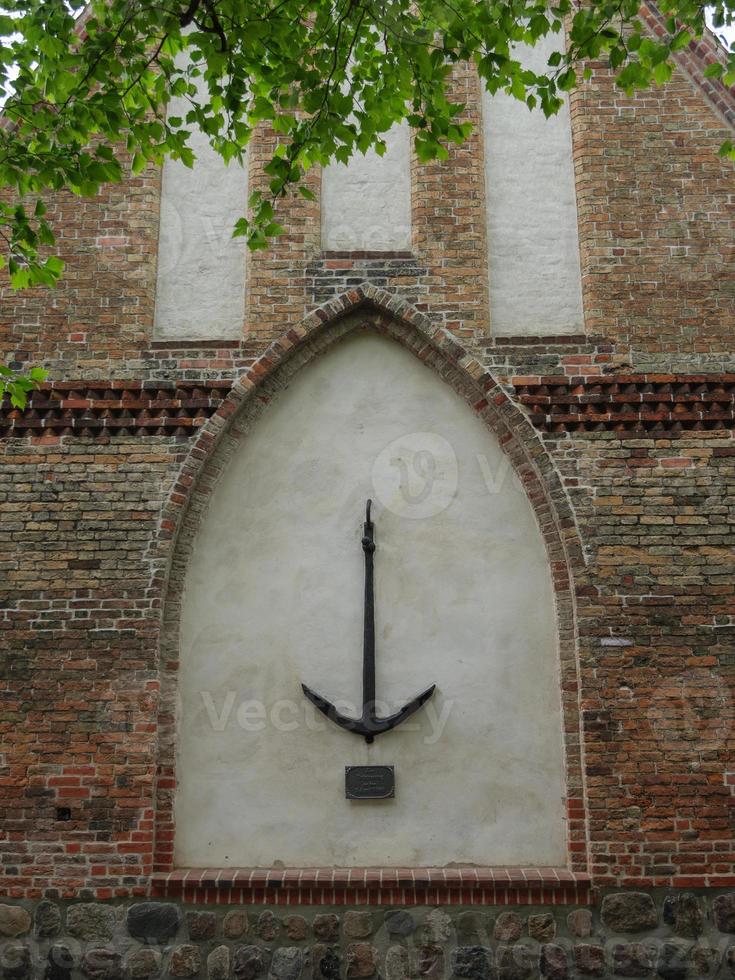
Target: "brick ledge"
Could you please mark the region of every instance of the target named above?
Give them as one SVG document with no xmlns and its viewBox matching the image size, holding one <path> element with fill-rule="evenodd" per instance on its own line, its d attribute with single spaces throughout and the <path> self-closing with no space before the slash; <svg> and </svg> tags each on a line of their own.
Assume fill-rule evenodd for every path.
<svg viewBox="0 0 735 980">
<path fill-rule="evenodd" d="M 514 905 L 543 903 L 556 904 L 588 904 L 591 900 L 591 878 L 589 874 L 571 871 L 565 868 L 475 867 L 458 868 L 395 868 L 239 868 L 177 869 L 151 875 L 152 891 L 155 896 L 183 896 L 184 900 L 216 904 L 252 903 L 259 904 L 484 904 Z"/>
</svg>

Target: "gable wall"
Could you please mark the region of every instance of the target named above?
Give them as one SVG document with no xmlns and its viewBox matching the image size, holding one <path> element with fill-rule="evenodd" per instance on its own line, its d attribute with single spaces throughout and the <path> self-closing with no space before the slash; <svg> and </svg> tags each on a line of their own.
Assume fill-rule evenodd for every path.
<svg viewBox="0 0 735 980">
<path fill-rule="evenodd" d="M 182 393 L 176 383 L 234 379 L 316 307 L 366 281 L 411 304 L 457 341 L 456 358 L 473 356 L 505 386 L 493 396 L 532 406 L 542 467 L 560 481 L 588 562 L 576 579 L 577 627 L 566 626 L 578 646 L 579 682 L 563 689 L 573 719 L 566 738 L 583 756 L 583 780 L 567 789 L 571 861 L 590 869 L 597 887 L 733 888 L 735 870 L 732 835 L 733 505 L 732 336 L 735 313 L 732 267 L 732 168 L 715 157 L 724 126 L 690 82 L 681 76 L 663 90 L 629 99 L 614 91 L 603 71 L 596 70 L 592 83 L 571 102 L 586 333 L 559 338 L 495 338 L 489 313 L 484 179 L 480 128 L 467 147 L 452 148 L 448 164 L 412 165 L 413 253 L 321 254 L 319 204 L 300 199 L 289 205 L 289 236 L 248 259 L 243 341 L 155 342 L 153 332 L 159 177 L 154 171 L 101 195 L 105 207 L 60 196 L 56 206 L 68 263 L 67 280 L 57 291 L 1 296 L 0 340 L 19 361 L 45 362 L 59 381 L 97 380 L 99 389 L 70 385 L 51 427 L 1 441 L 0 509 L 3 513 L 2 645 L 10 657 L 2 735 L 13 740 L 2 761 L 8 804 L 0 841 L 3 887 L 14 899 L 81 896 L 108 899 L 149 893 L 154 854 L 154 788 L 169 794 L 173 774 L 155 768 L 159 685 L 157 650 L 162 588 L 154 560 L 160 516 L 190 448 L 190 438 L 220 402 L 207 385 Z M 134 381 L 122 410 L 135 419 L 157 417 L 149 392 L 168 391 L 180 424 L 154 425 L 152 438 L 137 424 L 112 437 L 80 419 L 105 413 L 90 404 L 112 379 Z M 656 431 L 628 425 L 622 417 L 648 397 L 662 426 Z M 480 127 L 479 90 L 469 74 L 458 72 L 456 85 Z M 273 141 L 262 131 L 250 146 L 251 187 Z M 721 419 L 702 421 L 703 398 L 719 387 L 724 397 Z M 556 397 L 574 402 L 575 420 L 554 422 L 550 403 Z M 716 918 L 710 896 L 706 909 L 723 951 L 731 920 Z M 71 809 L 72 823 L 56 819 L 59 806 Z M 545 382 L 567 378 L 571 394 Z M 651 382 L 641 371 L 666 373 Z M 599 392 L 601 377 L 616 391 Z M 592 403 L 596 421 L 583 424 Z M 696 378 L 709 371 L 711 388 Z"/>
</svg>

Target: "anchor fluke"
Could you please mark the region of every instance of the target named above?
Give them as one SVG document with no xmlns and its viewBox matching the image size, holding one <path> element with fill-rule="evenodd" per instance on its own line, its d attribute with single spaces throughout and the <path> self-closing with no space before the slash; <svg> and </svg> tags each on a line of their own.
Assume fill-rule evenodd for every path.
<svg viewBox="0 0 735 980">
<path fill-rule="evenodd" d="M 436 686 L 432 685 L 405 705 L 398 711 L 384 718 L 379 717 L 373 714 L 356 719 L 343 714 L 330 702 L 302 682 L 302 690 L 306 697 L 331 721 L 347 731 L 353 732 L 365 738 L 366 742 L 372 743 L 376 735 L 392 730 L 420 709 L 433 694 Z"/>
<path fill-rule="evenodd" d="M 303 683 L 302 689 L 306 697 L 328 718 L 340 727 L 363 737 L 369 744 L 374 741 L 375 736 L 391 730 L 415 713 L 434 694 L 435 684 L 429 687 L 393 714 L 383 718 L 376 716 L 375 687 L 375 637 L 374 614 L 373 559 L 375 550 L 374 525 L 371 519 L 371 500 L 367 500 L 362 543 L 365 560 L 365 591 L 363 665 L 363 701 L 361 717 L 356 719 L 343 714 L 330 702 Z"/>
</svg>

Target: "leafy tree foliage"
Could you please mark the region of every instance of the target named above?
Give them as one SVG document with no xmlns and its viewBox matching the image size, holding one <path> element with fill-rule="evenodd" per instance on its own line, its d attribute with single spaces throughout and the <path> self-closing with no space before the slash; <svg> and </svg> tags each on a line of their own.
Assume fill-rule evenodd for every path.
<svg viewBox="0 0 735 980">
<path fill-rule="evenodd" d="M 474 61 L 489 92 L 504 91 L 551 116 L 561 107 L 563 93 L 578 84 L 585 60 L 606 60 L 624 91 L 665 83 L 672 73 L 672 53 L 704 33 L 705 9 L 697 0 L 658 0 L 669 30 L 665 41 L 648 37 L 639 18 L 639 0 L 484 0 L 94 0 L 85 8 L 73 8 L 67 0 L 6 0 L 0 8 L 0 71 L 7 95 L 0 137 L 0 183 L 6 190 L 0 208 L 1 255 L 14 287 L 54 284 L 63 270 L 45 214 L 44 197 L 62 187 L 82 196 L 94 195 L 103 184 L 120 180 L 128 164 L 134 173 L 169 156 L 192 166 L 191 130 L 198 125 L 224 160 L 240 159 L 256 124 L 266 120 L 282 138 L 266 169 L 271 190 L 251 196 L 250 215 L 239 220 L 233 233 L 247 236 L 250 248 L 261 248 L 281 230 L 277 222 L 277 199 L 291 189 L 309 197 L 303 174 L 313 165 L 347 160 L 356 152 L 385 149 L 382 136 L 402 119 L 412 126 L 420 160 L 446 157 L 448 143 L 463 141 L 469 129 L 446 86 L 454 62 Z M 566 52 L 551 55 L 546 71 L 537 74 L 523 64 L 522 47 L 566 26 Z M 735 0 L 716 0 L 713 10 L 715 27 L 733 24 Z M 707 74 L 735 83 L 735 51 L 729 50 L 726 65 L 714 61 Z M 171 97 L 182 97 L 188 108 L 183 116 L 166 113 Z M 734 145 L 726 143 L 720 153 L 735 157 Z"/>
<path fill-rule="evenodd" d="M 25 375 L 19 373 L 4 365 L 0 364 L 0 402 L 7 393 L 13 407 L 24 409 L 27 402 L 28 393 L 47 377 L 47 373 L 43 368 L 34 367 Z"/>
</svg>

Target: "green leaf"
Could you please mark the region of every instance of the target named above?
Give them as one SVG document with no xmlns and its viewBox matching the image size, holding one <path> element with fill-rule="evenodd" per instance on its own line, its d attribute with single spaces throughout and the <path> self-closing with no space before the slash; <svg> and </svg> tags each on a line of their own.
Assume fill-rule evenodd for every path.
<svg viewBox="0 0 735 980">
<path fill-rule="evenodd" d="M 721 78 L 725 71 L 725 67 L 721 64 L 717 62 L 712 62 L 704 69 L 704 76 L 710 78 Z"/>
<path fill-rule="evenodd" d="M 691 34 L 688 30 L 682 29 L 673 39 L 670 46 L 672 51 L 678 51 L 688 46 L 693 39 Z"/>
</svg>

